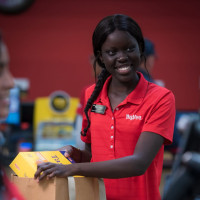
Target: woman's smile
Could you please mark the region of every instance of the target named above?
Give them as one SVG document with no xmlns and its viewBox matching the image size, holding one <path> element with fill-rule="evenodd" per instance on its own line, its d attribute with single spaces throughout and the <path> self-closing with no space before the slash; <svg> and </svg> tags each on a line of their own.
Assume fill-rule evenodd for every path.
<svg viewBox="0 0 200 200">
<path fill-rule="evenodd" d="M 119 65 L 121 66 L 116 66 L 115 68 L 118 73 L 123 75 L 124 73 L 124 75 L 131 72 L 131 66 L 129 65 Z"/>
</svg>

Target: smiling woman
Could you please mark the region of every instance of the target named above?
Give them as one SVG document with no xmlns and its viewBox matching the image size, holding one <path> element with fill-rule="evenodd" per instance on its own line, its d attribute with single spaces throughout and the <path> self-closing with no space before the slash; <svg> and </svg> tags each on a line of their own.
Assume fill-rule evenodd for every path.
<svg viewBox="0 0 200 200">
<path fill-rule="evenodd" d="M 14 81 L 12 76 L 9 70 L 9 57 L 7 48 L 2 38 L 1 33 L 0 34 L 0 120 L 4 119 L 8 116 L 9 110 L 9 99 L 10 89 L 14 87 Z M 19 192 L 15 185 L 13 185 L 8 178 L 2 166 L 1 166 L 3 162 L 2 163 L 3 158 L 1 156 L 1 151 L 2 137 L 0 137 L 0 199 L 8 200 L 13 199 L 24 200 L 24 199 Z"/>
<path fill-rule="evenodd" d="M 12 76 L 9 70 L 9 57 L 7 48 L 5 44 L 3 43 L 1 35 L 0 36 L 0 119 L 5 118 L 7 117 L 9 110 L 9 95 L 10 89 L 14 87 L 14 81 Z"/>
<path fill-rule="evenodd" d="M 148 82 L 141 73 L 137 71 L 140 62 L 144 55 L 144 40 L 141 29 L 133 19 L 125 15 L 118 14 L 110 16 L 107 16 L 99 22 L 94 31 L 92 41 L 93 41 L 94 65 L 98 64 L 102 69 L 97 81 L 95 84 L 86 89 L 85 96 L 85 108 L 84 110 L 81 137 L 82 141 L 85 142 L 85 150 L 80 150 L 71 146 L 61 148 L 77 162 L 72 165 L 61 165 L 50 163 L 42 163 L 38 165 L 38 169 L 35 175 L 35 179 L 42 180 L 44 177 L 51 178 L 55 176 L 60 177 L 64 177 L 78 175 L 104 178 L 107 200 L 130 200 L 134 199 L 145 200 L 160 200 L 159 186 L 162 172 L 163 162 L 164 145 L 172 143 L 175 114 L 175 101 L 172 92 L 153 83 Z"/>
</svg>

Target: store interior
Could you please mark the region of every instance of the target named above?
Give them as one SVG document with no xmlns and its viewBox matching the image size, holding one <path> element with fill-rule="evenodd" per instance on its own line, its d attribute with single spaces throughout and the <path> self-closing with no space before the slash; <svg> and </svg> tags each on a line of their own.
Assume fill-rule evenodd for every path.
<svg viewBox="0 0 200 200">
<path fill-rule="evenodd" d="M 116 13 L 124 13 L 136 19 L 141 25 L 144 36 L 154 41 L 157 54 L 157 58 L 152 74 L 155 79 L 161 82 L 174 93 L 176 101 L 176 118 L 174 130 L 174 139 L 172 145 L 166 146 L 163 165 L 163 174 L 160 189 L 161 193 L 168 200 L 194 200 L 200 199 L 200 172 L 199 168 L 200 158 L 200 120 L 199 116 L 200 102 L 200 73 L 199 62 L 200 22 L 199 1 L 194 0 L 190 1 L 148 1 L 144 0 L 138 1 L 127 0 L 123 1 L 110 0 L 92 1 L 88 0 L 66 1 L 62 0 L 58 1 L 46 0 L 39 1 L 35 0 L 21 9 L 11 10 L 2 10 L 0 5 L 0 27 L 9 50 L 10 56 L 10 69 L 15 79 L 16 86 L 10 93 L 10 114 L 0 125 L 0 133 L 4 140 L 4 144 L 1 148 L 3 164 L 10 174 L 9 165 L 19 152 L 26 151 L 33 151 L 54 150 L 66 144 L 80 146 L 81 115 L 78 111 L 82 89 L 95 82 L 91 64 L 92 47 L 91 36 L 96 23 L 104 16 Z"/>
</svg>

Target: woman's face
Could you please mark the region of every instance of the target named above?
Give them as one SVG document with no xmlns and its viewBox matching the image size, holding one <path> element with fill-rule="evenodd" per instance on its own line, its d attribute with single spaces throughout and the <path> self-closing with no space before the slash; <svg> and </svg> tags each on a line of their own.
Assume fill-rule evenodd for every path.
<svg viewBox="0 0 200 200">
<path fill-rule="evenodd" d="M 112 74 L 113 78 L 117 78 L 116 79 L 121 82 L 134 80 L 133 79 L 134 76 L 135 78 L 136 71 L 140 63 L 140 51 L 138 43 L 135 38 L 128 33 L 129 32 L 116 30 L 114 32 L 109 35 L 108 36 L 106 40 L 102 46 L 101 57 L 102 62 L 104 63 L 107 70 L 108 71 Z"/>
<path fill-rule="evenodd" d="M 9 110 L 9 90 L 14 87 L 14 81 L 12 76 L 9 70 L 9 58 L 7 49 L 5 45 L 0 45 L 0 82 L 0 119 L 5 118 L 7 117 Z"/>
</svg>

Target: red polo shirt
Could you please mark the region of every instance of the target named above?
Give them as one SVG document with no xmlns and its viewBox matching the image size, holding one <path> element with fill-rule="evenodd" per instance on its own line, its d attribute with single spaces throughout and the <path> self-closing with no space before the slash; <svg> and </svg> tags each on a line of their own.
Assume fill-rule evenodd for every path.
<svg viewBox="0 0 200 200">
<path fill-rule="evenodd" d="M 100 94 L 93 104 L 103 105 L 106 106 L 106 110 L 104 114 L 101 114 L 93 112 L 89 112 L 89 116 L 91 123 L 90 129 L 88 131 L 86 136 L 81 138 L 85 143 L 91 143 L 92 155 L 92 162 L 104 161 L 123 157 L 133 155 L 136 144 L 141 133 L 145 131 L 152 132 L 161 135 L 165 139 L 164 144 L 169 144 L 172 142 L 175 117 L 175 102 L 173 93 L 167 89 L 146 81 L 141 73 L 139 73 L 140 79 L 138 84 L 134 90 L 128 95 L 126 99 L 117 106 L 113 112 L 112 112 L 107 93 L 107 90 L 111 77 L 107 79 Z M 156 200 L 160 199 L 159 187 L 160 183 L 163 164 L 163 159 L 164 145 L 163 145 L 149 167 L 143 175 L 134 177 L 117 179 L 104 179 L 106 190 L 107 200 Z M 85 101 L 86 103 L 94 88 L 94 84 L 86 90 Z M 83 128 L 87 126 L 87 121 L 85 115 L 83 115 Z"/>
</svg>

